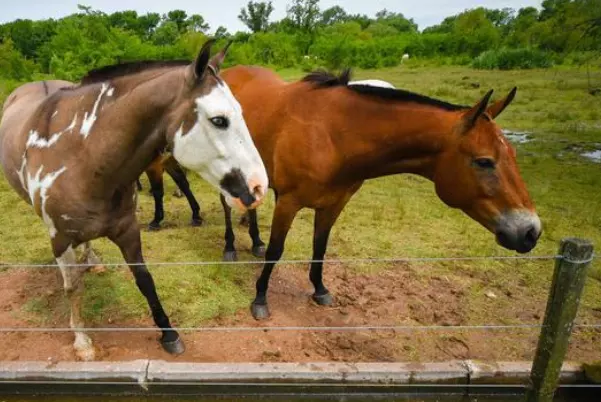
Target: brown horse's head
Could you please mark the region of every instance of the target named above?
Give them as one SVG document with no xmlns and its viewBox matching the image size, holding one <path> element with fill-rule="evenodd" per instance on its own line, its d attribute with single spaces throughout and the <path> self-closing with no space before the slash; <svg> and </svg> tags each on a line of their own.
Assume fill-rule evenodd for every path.
<svg viewBox="0 0 601 402">
<path fill-rule="evenodd" d="M 469 110 L 461 112 L 450 141 L 444 148 L 436 164 L 434 175 L 434 180 L 437 194 L 449 206 L 461 209 L 496 235 L 497 242 L 505 248 L 523 253 L 530 251 L 534 248 L 541 233 L 541 223 L 517 166 L 515 149 L 508 143 L 494 120 L 514 98 L 516 91 L 515 87 L 507 97 L 489 106 L 488 102 L 492 94 L 492 90 L 488 92 L 484 98 Z"/>
</svg>

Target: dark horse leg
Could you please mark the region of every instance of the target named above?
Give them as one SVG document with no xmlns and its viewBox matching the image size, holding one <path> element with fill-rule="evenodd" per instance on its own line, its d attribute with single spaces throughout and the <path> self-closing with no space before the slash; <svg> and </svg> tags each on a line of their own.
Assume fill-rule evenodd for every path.
<svg viewBox="0 0 601 402">
<path fill-rule="evenodd" d="M 160 228 L 161 222 L 164 218 L 163 198 L 164 196 L 163 173 L 163 164 L 159 161 L 155 161 L 146 171 L 147 176 L 150 184 L 150 191 L 154 198 L 155 208 L 154 217 L 148 226 L 150 230 L 159 230 Z"/>
<path fill-rule="evenodd" d="M 301 208 L 299 204 L 291 197 L 287 197 L 284 195 L 276 198 L 276 204 L 272 222 L 270 240 L 266 252 L 265 258 L 267 262 L 265 263 L 261 274 L 256 283 L 256 296 L 251 306 L 251 311 L 254 318 L 258 320 L 268 318 L 270 314 L 268 309 L 267 294 L 269 280 L 276 261 L 279 260 L 284 250 L 284 246 L 286 237 L 296 214 Z"/>
<path fill-rule="evenodd" d="M 164 349 L 171 354 L 180 354 L 184 352 L 184 345 L 176 331 L 172 329 L 169 319 L 164 311 L 156 291 L 155 285 L 152 277 L 146 266 L 142 255 L 140 233 L 135 217 L 133 216 L 125 222 L 121 222 L 110 235 L 109 239 L 115 243 L 120 249 L 126 262 L 133 265 L 128 265 L 135 278 L 136 284 L 141 292 L 147 300 L 156 326 L 161 329 L 162 335 L 160 341 Z"/>
<path fill-rule="evenodd" d="M 201 226 L 203 222 L 202 218 L 200 215 L 200 207 L 190 188 L 190 186 L 185 173 L 181 166 L 172 158 L 165 163 L 165 169 L 185 196 L 190 206 L 192 212 L 191 225 L 194 226 Z"/>
<path fill-rule="evenodd" d="M 237 252 L 235 246 L 235 235 L 233 231 L 231 215 L 231 207 L 227 203 L 224 196 L 220 194 L 220 200 L 223 208 L 225 220 L 225 233 L 224 237 L 225 241 L 223 256 L 223 261 L 237 261 Z M 252 240 L 252 246 L 251 251 L 254 256 L 261 258 L 265 257 L 265 243 L 261 240 L 258 226 L 257 213 L 256 209 L 247 211 L 249 219 L 249 234 Z"/>
</svg>

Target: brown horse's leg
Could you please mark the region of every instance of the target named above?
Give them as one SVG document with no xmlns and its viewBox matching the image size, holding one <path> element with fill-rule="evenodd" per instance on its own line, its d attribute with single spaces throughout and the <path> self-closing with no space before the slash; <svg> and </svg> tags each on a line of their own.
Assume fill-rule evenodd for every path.
<svg viewBox="0 0 601 402">
<path fill-rule="evenodd" d="M 177 332 L 173 330 L 169 320 L 162 306 L 158 297 L 153 279 L 144 262 L 141 249 L 141 245 L 140 232 L 134 217 L 125 221 L 121 222 L 115 233 L 111 233 L 109 237 L 120 249 L 127 263 L 136 265 L 128 265 L 135 278 L 136 284 L 141 292 L 146 298 L 152 313 L 156 326 L 161 329 L 162 335 L 160 341 L 164 349 L 171 354 L 180 354 L 184 352 L 184 345 Z"/>
<path fill-rule="evenodd" d="M 224 196 L 221 193 L 220 200 L 223 208 L 225 220 L 225 245 L 223 253 L 223 261 L 237 261 L 237 252 L 235 248 L 235 235 L 233 231 L 231 217 L 231 207 L 227 203 Z"/>
<path fill-rule="evenodd" d="M 265 257 L 266 250 L 265 243 L 261 240 L 258 225 L 257 209 L 253 209 L 248 211 L 249 225 L 249 230 L 248 232 L 252 240 L 252 246 L 251 251 L 254 256 L 261 258 Z"/>
<path fill-rule="evenodd" d="M 190 186 L 185 173 L 179 164 L 173 159 L 165 163 L 165 168 L 167 172 L 185 196 L 190 206 L 192 213 L 191 226 L 202 226 L 203 221 L 200 215 L 200 207 L 190 188 Z"/>
<path fill-rule="evenodd" d="M 309 276 L 312 283 L 314 285 L 315 291 L 312 297 L 315 302 L 320 305 L 332 305 L 333 299 L 327 288 L 323 284 L 323 261 L 327 247 L 330 231 L 344 207 L 360 186 L 360 185 L 350 189 L 336 204 L 328 208 L 315 210 L 314 226 L 313 253 Z"/>
<path fill-rule="evenodd" d="M 146 171 L 147 177 L 148 177 L 151 189 L 150 190 L 153 196 L 155 203 L 155 211 L 153 220 L 149 224 L 149 230 L 160 230 L 161 221 L 164 219 L 163 196 L 164 198 L 163 173 L 163 166 L 159 158 L 157 158 Z"/>
<path fill-rule="evenodd" d="M 74 332 L 75 336 L 74 347 L 76 355 L 79 359 L 86 361 L 94 360 L 95 356 L 95 350 L 89 337 L 85 332 L 77 330 L 85 327 L 84 321 L 81 317 L 81 305 L 84 289 L 83 276 L 87 268 L 73 265 L 77 264 L 77 260 L 75 251 L 67 239 L 64 239 L 60 234 L 52 240 L 53 249 L 63 278 L 65 294 L 69 301 L 70 305 L 70 325 Z"/>
<path fill-rule="evenodd" d="M 256 283 L 256 296 L 251 306 L 251 311 L 254 318 L 258 320 L 268 318 L 270 314 L 268 309 L 267 296 L 268 285 L 270 276 L 275 265 L 275 261 L 279 260 L 284 250 L 285 239 L 296 214 L 301 208 L 294 198 L 284 195 L 279 197 L 276 203 L 274 214 L 272 220 L 271 232 L 269 244 L 267 248 L 265 258 L 267 262 L 265 263 L 261 274 Z"/>
</svg>

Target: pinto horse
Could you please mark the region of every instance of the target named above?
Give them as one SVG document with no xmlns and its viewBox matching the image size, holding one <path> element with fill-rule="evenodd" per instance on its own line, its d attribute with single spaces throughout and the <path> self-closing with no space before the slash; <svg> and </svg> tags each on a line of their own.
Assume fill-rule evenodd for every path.
<svg viewBox="0 0 601 402">
<path fill-rule="evenodd" d="M 320 305 L 330 305 L 333 299 L 322 280 L 323 260 L 331 228 L 344 207 L 365 180 L 398 173 L 415 173 L 433 181 L 438 197 L 450 207 L 459 208 L 495 235 L 498 243 L 508 249 L 524 253 L 534 248 L 541 233 L 541 223 L 517 167 L 515 150 L 507 141 L 494 120 L 514 99 L 516 87 L 506 97 L 488 106 L 492 90 L 472 107 L 456 105 L 417 94 L 380 85 L 349 85 L 349 70 L 337 77 L 325 72 L 314 72 L 298 82 L 287 83 L 270 70 L 256 67 L 237 66 L 223 71 L 222 75 L 243 107 L 244 115 L 256 145 L 264 161 L 276 199 L 265 263 L 261 274 L 256 283 L 256 296 L 250 309 L 256 320 L 269 317 L 267 294 L 269 279 L 276 262 L 282 255 L 287 234 L 298 211 L 303 208 L 315 209 L 312 263 L 309 276 L 315 290 L 312 299 Z M 226 251 L 234 251 L 229 210 L 226 206 Z M 259 235 L 255 219 L 250 222 L 253 231 Z"/>
<path fill-rule="evenodd" d="M 104 68 L 89 73 L 80 85 L 62 89 L 66 82 L 35 82 L 18 87 L 6 101 L 0 127 L 0 161 L 8 182 L 22 198 L 31 205 L 47 226 L 53 252 L 64 280 L 64 288 L 71 307 L 70 324 L 75 334 L 74 349 L 79 359 L 90 360 L 96 355 L 91 340 L 85 332 L 80 312 L 85 268 L 76 265 L 76 247 L 84 245 L 88 263 L 96 263 L 89 242 L 100 237 L 107 237 L 119 247 L 135 278 L 137 286 L 148 302 L 155 323 L 162 331 L 160 342 L 167 353 L 178 354 L 184 352 L 184 345 L 160 303 L 153 280 L 144 263 L 139 230 L 135 214 L 135 181 L 161 151 L 168 150 L 182 166 L 198 173 L 222 192 L 231 203 L 246 208 L 255 208 L 261 201 L 268 187 L 266 171 L 243 118 L 240 106 L 218 74 L 225 50 L 210 59 L 211 39 L 203 45 L 196 60 L 186 65 L 160 62 L 132 63 Z"/>
</svg>

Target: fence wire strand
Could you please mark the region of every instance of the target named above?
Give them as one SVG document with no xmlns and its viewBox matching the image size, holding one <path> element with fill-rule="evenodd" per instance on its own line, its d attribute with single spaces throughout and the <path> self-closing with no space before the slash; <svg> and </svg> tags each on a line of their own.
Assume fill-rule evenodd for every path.
<svg viewBox="0 0 601 402">
<path fill-rule="evenodd" d="M 281 264 L 300 264 L 321 263 L 338 264 L 361 263 L 400 263 L 429 262 L 473 261 L 496 260 L 500 261 L 507 260 L 560 260 L 566 258 L 560 255 L 534 255 L 532 256 L 476 256 L 454 257 L 403 257 L 381 258 L 348 258 L 315 260 L 311 259 L 285 260 L 255 260 L 233 261 L 200 261 L 164 262 L 150 262 L 126 264 L 125 262 L 110 262 L 98 264 L 80 263 L 82 264 L 64 264 L 63 267 L 93 267 L 98 265 L 102 265 L 106 267 L 133 266 L 140 266 L 142 265 L 156 267 L 183 266 L 204 266 L 227 265 L 261 265 L 266 263 Z M 0 263 L 0 267 L 17 268 L 39 268 L 60 267 L 57 263 L 38 264 L 10 263 Z M 593 256 L 590 260 L 584 261 L 579 261 L 565 260 L 572 263 L 586 263 L 597 257 Z"/>
</svg>

